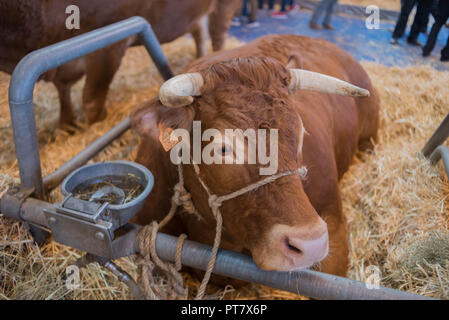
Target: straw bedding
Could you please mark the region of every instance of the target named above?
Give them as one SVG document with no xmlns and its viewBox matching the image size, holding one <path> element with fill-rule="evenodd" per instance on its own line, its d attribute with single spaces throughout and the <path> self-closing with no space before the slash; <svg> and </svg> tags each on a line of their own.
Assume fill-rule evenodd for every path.
<svg viewBox="0 0 449 320">
<path fill-rule="evenodd" d="M 449 105 L 449 93 L 447 87 L 449 72 L 440 72 L 427 67 L 391 68 L 371 63 L 364 64 L 382 98 L 380 139 L 373 152 L 358 154 L 341 183 L 343 203 L 349 224 L 351 241 L 351 262 L 349 277 L 363 281 L 369 277 L 371 265 L 379 268 L 382 285 L 436 297 L 449 298 L 449 234 L 447 228 L 447 198 L 449 187 L 441 164 L 434 168 L 418 155 L 419 150 L 447 112 L 445 106 Z M 0 299 L 131 299 L 126 287 L 107 271 L 94 264 L 80 271 L 81 286 L 73 291 L 66 288 L 64 279 L 66 267 L 83 254 L 79 251 L 51 242 L 38 249 L 32 242 L 24 225 L 0 216 Z M 71 135 L 57 128 L 59 106 L 56 91 L 52 84 L 40 82 L 36 87 L 35 100 L 43 173 L 48 174 L 128 115 L 133 106 L 156 95 L 162 80 L 142 47 L 129 49 L 119 71 L 115 77 L 107 100 L 108 118 L 90 127 L 82 126 Z M 8 75 L 0 72 L 0 197 L 12 185 L 19 182 L 17 164 L 15 160 L 7 100 Z M 251 299 L 300 299 L 298 295 L 251 284 L 239 289 L 210 286 L 208 292 L 214 298 Z M 131 132 L 127 132 L 93 160 L 134 159 L 138 138 Z M 193 40 L 185 37 L 163 47 L 175 72 L 179 72 L 195 55 Z M 72 95 L 80 122 L 82 122 L 81 101 L 82 80 L 74 88 Z M 136 267 L 132 257 L 118 260 L 118 264 L 135 277 Z M 192 275 L 184 273 L 185 281 L 194 295 L 199 282 Z M 55 190 L 50 196 L 51 201 L 61 200 L 59 192 Z M 227 47 L 239 46 L 239 41 L 229 39 Z"/>
</svg>

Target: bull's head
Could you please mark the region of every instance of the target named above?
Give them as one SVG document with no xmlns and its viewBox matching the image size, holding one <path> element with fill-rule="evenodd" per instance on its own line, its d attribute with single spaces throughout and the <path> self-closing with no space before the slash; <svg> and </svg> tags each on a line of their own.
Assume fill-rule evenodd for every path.
<svg viewBox="0 0 449 320">
<path fill-rule="evenodd" d="M 368 91 L 332 77 L 304 70 L 287 68 L 274 59 L 250 57 L 234 59 L 216 64 L 194 73 L 181 74 L 165 82 L 159 91 L 160 108 L 165 108 L 165 114 L 158 119 L 159 128 L 184 126 L 189 129 L 194 120 L 201 120 L 202 129 L 215 128 L 221 131 L 228 129 L 278 129 L 278 172 L 292 171 L 302 166 L 302 147 L 305 130 L 299 112 L 296 90 L 308 90 L 352 96 L 368 96 Z M 261 187 L 251 192 L 225 202 L 220 209 L 223 215 L 224 229 L 233 240 L 251 251 L 254 260 L 261 269 L 285 271 L 308 267 L 324 259 L 328 253 L 328 227 L 312 206 L 304 190 L 301 178 L 296 175 L 289 175 Z M 201 178 L 215 195 L 224 195 L 265 178 L 259 175 L 259 164 L 208 165 L 199 164 Z M 185 185 L 191 194 L 196 208 L 213 227 L 213 219 L 205 190 L 199 183 L 190 165 L 185 165 Z M 224 145 L 223 156 L 235 157 L 232 146 Z"/>
</svg>

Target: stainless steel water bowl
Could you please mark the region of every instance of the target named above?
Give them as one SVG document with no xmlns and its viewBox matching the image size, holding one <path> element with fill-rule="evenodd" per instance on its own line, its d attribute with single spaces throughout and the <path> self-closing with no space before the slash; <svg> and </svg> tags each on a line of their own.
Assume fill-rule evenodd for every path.
<svg viewBox="0 0 449 320">
<path fill-rule="evenodd" d="M 143 205 L 145 200 L 152 190 L 154 183 L 154 178 L 152 174 L 148 169 L 141 165 L 133 162 L 125 161 L 109 161 L 111 162 L 96 163 L 84 166 L 74 171 L 64 179 L 61 186 L 61 190 L 64 196 L 71 196 L 77 188 L 83 185 L 90 181 L 95 181 L 95 183 L 100 183 L 106 180 L 107 177 L 123 177 L 123 179 L 130 176 L 137 180 L 143 189 L 140 194 L 128 202 L 121 204 L 108 203 L 107 212 L 111 217 L 114 229 L 124 225 L 138 212 Z M 124 195 L 122 190 L 114 186 L 110 187 L 104 187 L 99 189 L 106 193 L 111 193 L 121 200 Z M 95 192 L 88 201 L 95 201 L 101 196 L 101 192 Z"/>
</svg>

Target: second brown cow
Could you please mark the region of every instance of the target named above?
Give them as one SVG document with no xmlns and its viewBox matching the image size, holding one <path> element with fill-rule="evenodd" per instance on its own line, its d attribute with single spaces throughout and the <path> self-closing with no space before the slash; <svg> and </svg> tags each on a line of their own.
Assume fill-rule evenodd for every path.
<svg viewBox="0 0 449 320">
<path fill-rule="evenodd" d="M 161 44 L 169 42 L 187 33 L 192 33 L 197 46 L 197 53 L 199 57 L 205 54 L 205 35 L 200 25 L 200 19 L 209 14 L 209 28 L 214 50 L 222 49 L 226 33 L 229 28 L 234 13 L 241 0 L 76 0 L 0 0 L 0 70 L 11 74 L 18 62 L 29 52 L 133 16 L 142 16 L 150 22 Z M 70 90 L 73 84 L 86 74 L 86 82 L 83 94 L 83 106 L 88 123 L 92 123 L 102 119 L 105 115 L 104 105 L 109 86 L 127 48 L 135 43 L 135 39 L 129 39 L 66 64 L 43 75 L 42 79 L 53 82 L 58 90 L 61 105 L 60 124 L 73 124 L 74 118 L 70 96 Z M 80 30 L 65 28 L 66 9 L 70 5 L 78 5 L 80 14 Z"/>
</svg>

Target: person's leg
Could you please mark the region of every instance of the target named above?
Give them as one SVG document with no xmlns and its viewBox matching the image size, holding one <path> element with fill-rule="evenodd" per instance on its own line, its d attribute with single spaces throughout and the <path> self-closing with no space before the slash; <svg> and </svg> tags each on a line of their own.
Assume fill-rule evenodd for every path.
<svg viewBox="0 0 449 320">
<path fill-rule="evenodd" d="M 424 33 L 422 34 L 427 34 L 429 21 L 430 15 L 431 15 L 433 10 L 434 10 L 434 4 L 437 2 L 434 0 L 429 0 L 430 4 L 429 3 L 430 7 L 429 14 L 427 14 L 423 19 L 422 24 L 423 25 L 419 26 L 419 32 Z"/>
<path fill-rule="evenodd" d="M 275 0 L 269 0 L 268 3 L 268 8 L 269 10 L 273 10 L 274 6 Z"/>
<path fill-rule="evenodd" d="M 394 39 L 398 39 L 403 36 L 407 23 L 409 15 L 413 8 L 416 1 L 417 0 L 403 0 L 399 17 L 394 30 L 392 37 Z"/>
<path fill-rule="evenodd" d="M 441 56 L 440 60 L 443 61 L 449 61 L 449 37 L 448 37 L 446 46 L 443 48 L 441 52 Z"/>
<path fill-rule="evenodd" d="M 259 9 L 263 9 L 265 0 L 258 0 Z"/>
<path fill-rule="evenodd" d="M 242 12 L 242 16 L 245 17 L 248 15 L 248 9 L 247 0 L 243 0 Z"/>
<path fill-rule="evenodd" d="M 335 5 L 338 1 L 339 0 L 330 0 L 328 6 L 326 9 L 326 12 L 325 17 L 323 22 L 323 26 L 328 29 L 334 29 L 330 24 L 332 15 Z"/>
<path fill-rule="evenodd" d="M 423 56 L 429 56 L 431 52 L 435 46 L 436 42 L 436 40 L 443 24 L 439 18 L 438 20 L 436 20 L 432 27 L 428 37 L 425 45 L 423 48 Z"/>
<path fill-rule="evenodd" d="M 421 26 L 423 26 L 426 19 L 430 13 L 432 6 L 432 1 L 426 0 L 418 0 L 418 4 L 416 13 L 411 29 L 408 39 L 408 43 L 416 45 L 421 45 L 418 41 L 419 31 L 420 33 Z"/>
<path fill-rule="evenodd" d="M 423 56 L 428 56 L 434 48 L 437 38 L 442 26 L 445 24 L 449 16 L 449 6 L 442 1 L 441 0 L 435 13 L 435 22 L 432 27 L 426 43 L 423 49 Z"/>
<path fill-rule="evenodd" d="M 320 17 L 321 17 L 328 5 L 329 1 L 333 1 L 331 0 L 322 0 L 315 8 L 315 9 L 310 22 L 311 27 L 318 26 L 318 30 L 322 28 L 318 25 L 318 21 Z"/>
<path fill-rule="evenodd" d="M 282 0 L 281 5 L 281 12 L 285 12 L 286 11 L 287 1 L 289 0 Z"/>
<path fill-rule="evenodd" d="M 252 24 L 254 25 L 252 26 L 256 26 L 257 21 L 258 9 L 257 0 L 249 0 L 250 14 L 249 19 L 249 23 Z"/>
</svg>

